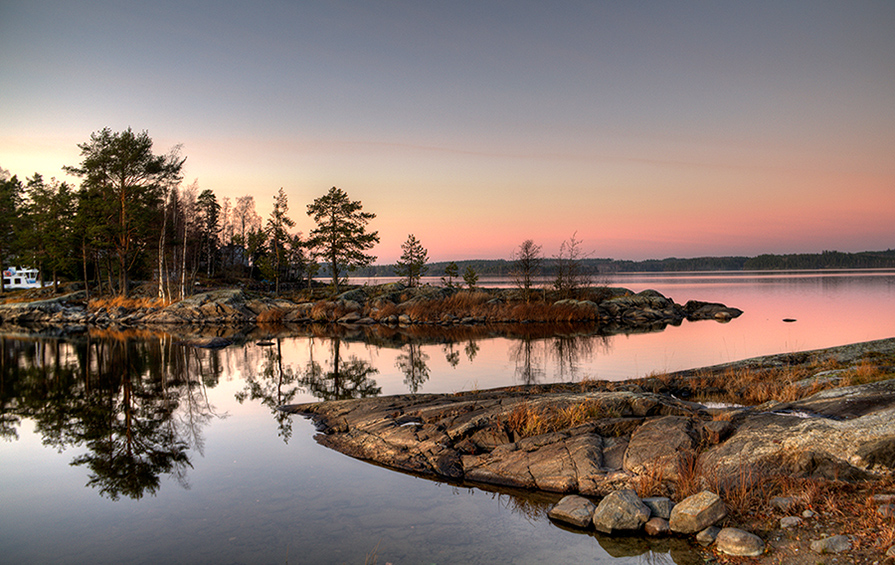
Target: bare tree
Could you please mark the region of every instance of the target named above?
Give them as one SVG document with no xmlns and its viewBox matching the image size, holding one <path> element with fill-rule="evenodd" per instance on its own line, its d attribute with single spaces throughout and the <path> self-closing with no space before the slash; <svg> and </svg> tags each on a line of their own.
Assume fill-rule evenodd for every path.
<svg viewBox="0 0 895 565">
<path fill-rule="evenodd" d="M 511 274 L 516 285 L 522 292 L 526 302 L 530 301 L 532 293 L 532 288 L 534 284 L 534 280 L 540 272 L 542 262 L 541 251 L 541 246 L 536 244 L 530 239 L 526 239 L 513 254 L 513 259 L 514 263 Z"/>
<path fill-rule="evenodd" d="M 582 241 L 576 238 L 577 231 L 568 239 L 562 242 L 558 254 L 554 259 L 555 269 L 554 288 L 564 297 L 570 297 L 580 289 L 591 286 L 590 276 L 582 269 L 582 262 L 587 256 L 581 249 Z"/>
</svg>

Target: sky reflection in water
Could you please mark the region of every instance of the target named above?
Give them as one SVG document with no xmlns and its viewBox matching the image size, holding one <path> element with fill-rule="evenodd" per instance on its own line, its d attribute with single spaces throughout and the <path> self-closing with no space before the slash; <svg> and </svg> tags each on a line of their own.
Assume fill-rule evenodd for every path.
<svg viewBox="0 0 895 565">
<path fill-rule="evenodd" d="M 367 395 L 455 391 L 526 383 L 577 380 L 585 377 L 614 379 L 730 361 L 755 355 L 814 348 L 893 336 L 895 286 L 891 275 L 867 277 L 782 277 L 728 278 L 632 277 L 618 284 L 637 290 L 652 287 L 682 303 L 694 299 L 723 302 L 746 310 L 742 317 L 724 325 L 713 322 L 686 323 L 659 333 L 606 336 L 587 335 L 492 337 L 477 334 L 454 342 L 396 335 L 382 347 L 358 341 L 318 337 L 275 338 L 270 347 L 249 343 L 212 352 L 182 346 L 168 336 L 160 340 L 91 338 L 77 341 L 3 339 L 2 428 L 6 441 L 0 443 L 1 562 L 118 562 L 123 561 L 361 563 L 375 551 L 379 562 L 528 562 L 613 561 L 609 556 L 640 555 L 644 550 L 557 528 L 544 518 L 545 506 L 556 497 L 494 493 L 431 482 L 356 461 L 315 445 L 311 423 L 276 411 L 278 404 Z M 670 562 L 669 547 L 653 547 Z"/>
</svg>

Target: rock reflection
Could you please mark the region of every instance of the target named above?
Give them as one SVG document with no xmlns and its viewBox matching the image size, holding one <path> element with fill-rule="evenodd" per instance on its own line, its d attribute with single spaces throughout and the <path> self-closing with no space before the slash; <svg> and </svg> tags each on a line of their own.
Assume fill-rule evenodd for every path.
<svg viewBox="0 0 895 565">
<path fill-rule="evenodd" d="M 554 526 L 572 533 L 593 537 L 604 551 L 610 556 L 616 558 L 641 557 L 644 562 L 658 564 L 693 565 L 704 563 L 702 555 L 688 540 L 680 538 L 654 538 L 635 535 L 627 536 L 621 535 L 611 536 L 591 530 L 576 529 L 564 524 L 550 520 Z M 477 484 L 475 486 L 455 485 L 450 486 L 455 494 L 473 496 L 481 492 L 492 497 L 501 507 L 525 518 L 530 522 L 548 520 L 547 512 L 560 500 L 561 496 L 554 493 L 531 491 L 489 485 Z"/>
</svg>

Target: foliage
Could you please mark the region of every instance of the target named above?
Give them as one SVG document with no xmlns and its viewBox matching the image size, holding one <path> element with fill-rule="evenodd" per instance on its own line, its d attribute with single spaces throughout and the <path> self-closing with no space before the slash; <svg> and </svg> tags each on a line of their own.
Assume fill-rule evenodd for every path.
<svg viewBox="0 0 895 565">
<path fill-rule="evenodd" d="M 428 270 L 426 263 L 428 259 L 427 255 L 427 251 L 415 237 L 413 234 L 409 234 L 407 240 L 402 245 L 402 255 L 395 267 L 395 273 L 400 277 L 406 278 L 407 286 L 412 287 L 418 286 L 422 276 L 424 276 Z"/>
<path fill-rule="evenodd" d="M 463 275 L 463 279 L 469 289 L 473 289 L 477 285 L 479 277 L 472 265 L 468 265 Z"/>
<path fill-rule="evenodd" d="M 444 277 L 442 277 L 442 282 L 449 288 L 454 288 L 453 279 L 459 277 L 459 269 L 457 264 L 453 261 L 452 261 L 446 265 L 444 269 Z"/>
<path fill-rule="evenodd" d="M 123 132 L 113 133 L 108 127 L 92 134 L 89 141 L 80 145 L 82 160 L 78 167 L 69 166 L 64 168 L 67 172 L 83 178 L 82 190 L 96 190 L 102 198 L 94 202 L 109 219 L 109 246 L 113 249 L 118 259 L 119 293 L 126 295 L 128 290 L 128 273 L 156 227 L 155 215 L 161 200 L 163 185 L 179 179 L 184 161 L 173 152 L 168 156 L 152 154 L 152 139 L 146 131 L 136 134 L 129 128 Z"/>
<path fill-rule="evenodd" d="M 295 240 L 288 234 L 288 229 L 294 226 L 295 222 L 288 216 L 288 200 L 282 187 L 274 198 L 274 206 L 265 228 L 265 233 L 270 245 L 269 255 L 265 263 L 267 274 L 272 276 L 275 280 L 275 293 L 279 295 L 280 287 L 280 281 L 284 272 L 288 267 L 291 248 L 295 244 Z M 300 239 L 298 245 L 300 250 Z"/>
<path fill-rule="evenodd" d="M 14 255 L 14 249 L 18 230 L 21 223 L 21 212 L 23 189 L 22 184 L 15 175 L 9 178 L 0 178 L 0 267 L 6 268 L 10 263 Z M 2 278 L 0 278 L 0 293 L 4 290 Z"/>
<path fill-rule="evenodd" d="M 357 268 L 372 264 L 376 257 L 367 253 L 379 240 L 378 232 L 367 232 L 367 224 L 376 217 L 374 213 L 362 212 L 362 202 L 350 200 L 346 192 L 333 186 L 324 196 L 316 199 L 307 208 L 307 214 L 313 218 L 318 226 L 309 233 L 309 245 L 319 257 L 328 263 L 331 272 L 333 290 L 338 292 L 340 276 Z"/>
</svg>

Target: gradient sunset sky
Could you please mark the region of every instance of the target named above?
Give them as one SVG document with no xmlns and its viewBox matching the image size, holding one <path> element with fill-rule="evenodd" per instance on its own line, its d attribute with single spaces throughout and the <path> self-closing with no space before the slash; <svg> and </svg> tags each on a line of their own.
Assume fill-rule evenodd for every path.
<svg viewBox="0 0 895 565">
<path fill-rule="evenodd" d="M 23 179 L 35 173 L 66 179 L 60 167 L 81 162 L 77 145 L 101 128 L 147 130 L 159 154 L 183 143 L 185 185 L 195 180 L 220 198 L 254 194 L 260 215 L 267 216 L 277 189 L 285 189 L 296 228 L 305 234 L 313 227 L 305 206 L 336 185 L 377 215 L 370 228 L 380 231 L 379 263 L 395 261 L 409 232 L 428 248 L 430 260 L 508 258 L 521 241 L 531 237 L 549 257 L 573 232 L 592 256 L 625 259 L 895 249 L 895 2 L 756 1 L 744 2 L 460 1 L 254 2 L 1 0 L 0 15 L 0 166 Z"/>
</svg>

